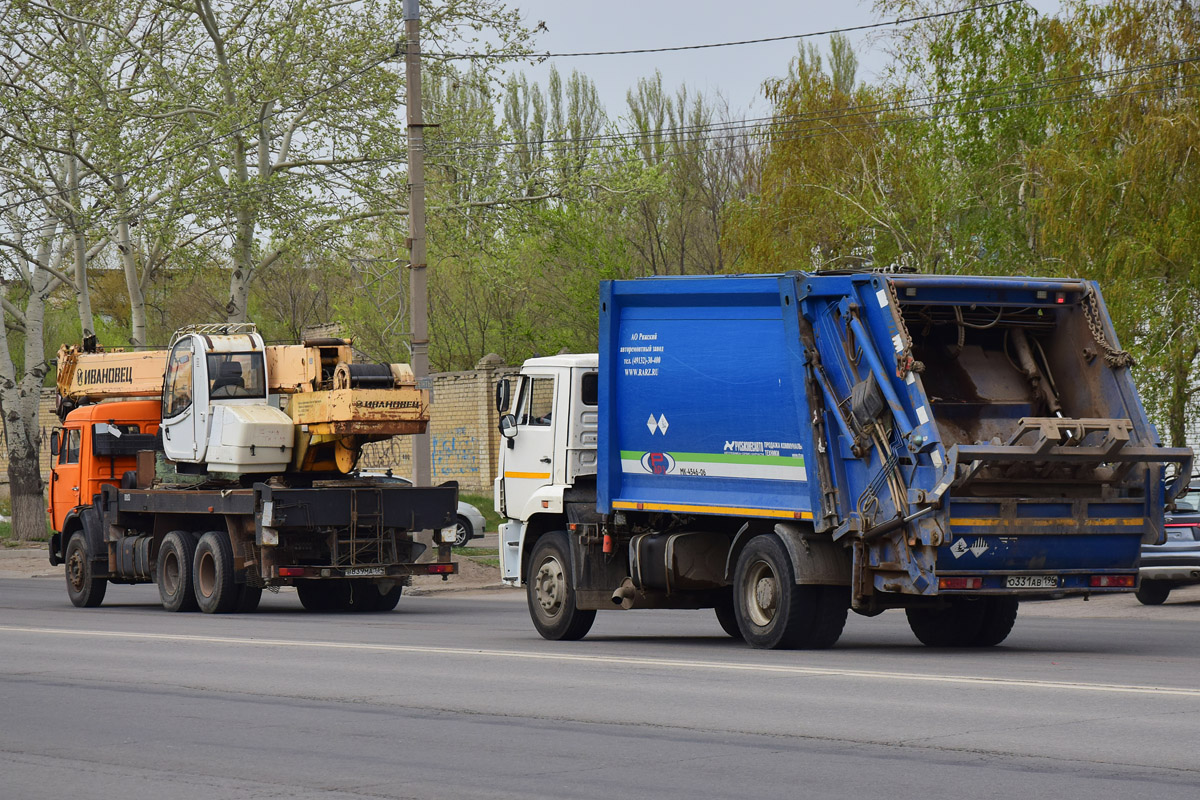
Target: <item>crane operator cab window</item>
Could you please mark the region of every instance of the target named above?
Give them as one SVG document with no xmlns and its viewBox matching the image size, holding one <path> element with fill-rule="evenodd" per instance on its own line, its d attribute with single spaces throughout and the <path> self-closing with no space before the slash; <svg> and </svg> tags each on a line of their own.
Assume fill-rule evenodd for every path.
<svg viewBox="0 0 1200 800">
<path fill-rule="evenodd" d="M 210 398 L 214 399 L 227 398 L 265 398 L 266 394 L 263 353 L 259 352 L 239 352 L 235 353 L 210 353 L 207 357 L 207 364 L 209 380 Z"/>
<path fill-rule="evenodd" d="M 191 407 L 193 394 L 193 362 L 194 356 L 191 340 L 185 338 L 176 343 L 171 352 L 165 379 L 165 390 L 163 394 L 162 418 L 167 419 L 183 413 Z"/>
</svg>

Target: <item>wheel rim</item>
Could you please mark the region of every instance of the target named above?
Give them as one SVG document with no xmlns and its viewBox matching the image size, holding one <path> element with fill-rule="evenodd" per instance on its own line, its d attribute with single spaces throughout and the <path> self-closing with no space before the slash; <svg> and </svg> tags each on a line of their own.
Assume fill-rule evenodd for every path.
<svg viewBox="0 0 1200 800">
<path fill-rule="evenodd" d="M 180 582 L 180 562 L 177 553 L 172 549 L 164 553 L 162 581 L 162 586 L 168 595 L 174 595 L 178 590 Z"/>
<path fill-rule="evenodd" d="M 750 620 L 759 627 L 769 626 L 775 618 L 778 605 L 778 579 L 772 566 L 764 561 L 760 560 L 752 564 L 748 571 L 743 587 L 743 604 Z"/>
<path fill-rule="evenodd" d="M 197 578 L 197 586 L 200 593 L 205 597 L 211 596 L 215 588 L 216 582 L 216 569 L 215 560 L 210 552 L 205 551 L 199 555 L 198 559 Z"/>
<path fill-rule="evenodd" d="M 85 565 L 83 557 L 79 549 L 77 548 L 72 550 L 68 558 L 67 567 L 67 576 L 73 590 L 77 592 L 82 591 L 85 580 Z"/>
<path fill-rule="evenodd" d="M 465 545 L 468 541 L 468 532 L 465 525 L 461 521 L 456 524 L 456 534 L 455 545 L 460 546 Z"/>
<path fill-rule="evenodd" d="M 561 612 L 566 591 L 566 583 L 562 565 L 556 557 L 550 556 L 543 560 L 534 581 L 535 595 L 541 612 L 548 617 L 555 617 Z"/>
</svg>

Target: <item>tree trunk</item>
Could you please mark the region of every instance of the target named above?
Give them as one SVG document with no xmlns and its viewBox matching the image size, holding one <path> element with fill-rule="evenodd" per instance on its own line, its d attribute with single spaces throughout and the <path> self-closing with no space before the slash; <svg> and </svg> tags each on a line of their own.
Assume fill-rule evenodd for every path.
<svg viewBox="0 0 1200 800">
<path fill-rule="evenodd" d="M 130 304 L 131 316 L 131 330 L 130 343 L 136 349 L 144 349 L 146 345 L 146 315 L 144 294 L 138 270 L 137 253 L 131 237 L 126 185 L 122 175 L 118 173 L 113 179 L 118 198 L 117 237 Z"/>
<path fill-rule="evenodd" d="M 83 223 L 79 214 L 80 205 L 78 167 L 78 158 L 72 155 L 66 156 L 69 188 L 72 206 L 71 223 L 73 238 L 74 275 L 77 293 L 78 307 L 82 335 L 84 339 L 95 334 L 94 320 L 90 300 L 90 294 L 87 276 L 87 248 Z"/>
<path fill-rule="evenodd" d="M 33 431 L 28 430 L 28 421 L 15 412 L 6 412 L 5 427 L 9 459 L 7 471 L 11 496 L 12 520 L 14 538 L 19 541 L 40 540 L 46 536 L 46 509 L 40 465 L 40 431 L 36 423 L 36 410 Z"/>
</svg>

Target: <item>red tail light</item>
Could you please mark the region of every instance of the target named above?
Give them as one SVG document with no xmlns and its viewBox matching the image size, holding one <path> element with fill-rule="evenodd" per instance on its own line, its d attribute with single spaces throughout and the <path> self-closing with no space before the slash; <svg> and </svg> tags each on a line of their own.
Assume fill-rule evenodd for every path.
<svg viewBox="0 0 1200 800">
<path fill-rule="evenodd" d="M 939 579 L 939 589 L 978 589 L 982 588 L 982 577 L 943 577 Z"/>
<path fill-rule="evenodd" d="M 303 577 L 308 573 L 305 567 L 281 567 L 277 569 L 279 577 Z"/>
<path fill-rule="evenodd" d="M 453 574 L 455 571 L 455 564 L 430 564 L 427 569 L 429 574 Z"/>
<path fill-rule="evenodd" d="M 1134 588 L 1136 584 L 1136 575 L 1095 575 L 1090 578 L 1090 586 L 1101 588 Z"/>
</svg>

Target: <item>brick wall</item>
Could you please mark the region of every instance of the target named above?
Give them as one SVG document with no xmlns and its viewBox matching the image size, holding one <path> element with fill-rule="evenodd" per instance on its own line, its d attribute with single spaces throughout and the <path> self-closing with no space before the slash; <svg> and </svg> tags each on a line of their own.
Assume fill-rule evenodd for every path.
<svg viewBox="0 0 1200 800">
<path fill-rule="evenodd" d="M 498 356 L 488 356 L 480 361 L 475 371 L 433 374 L 430 432 L 434 482 L 456 480 L 464 492 L 490 495 L 498 461 L 498 415 L 494 407 L 494 388 L 499 378 L 516 374 L 519 369 L 502 364 Z M 391 469 L 398 475 L 409 477 L 412 473 L 412 437 L 403 436 L 367 445 L 358 463 L 361 469 Z M 59 423 L 54 411 L 55 389 L 43 389 L 39 407 L 42 433 L 41 466 L 44 479 L 48 481 L 50 472 L 49 433 Z M 7 448 L 0 446 L 0 484 L 7 484 Z"/>
</svg>

